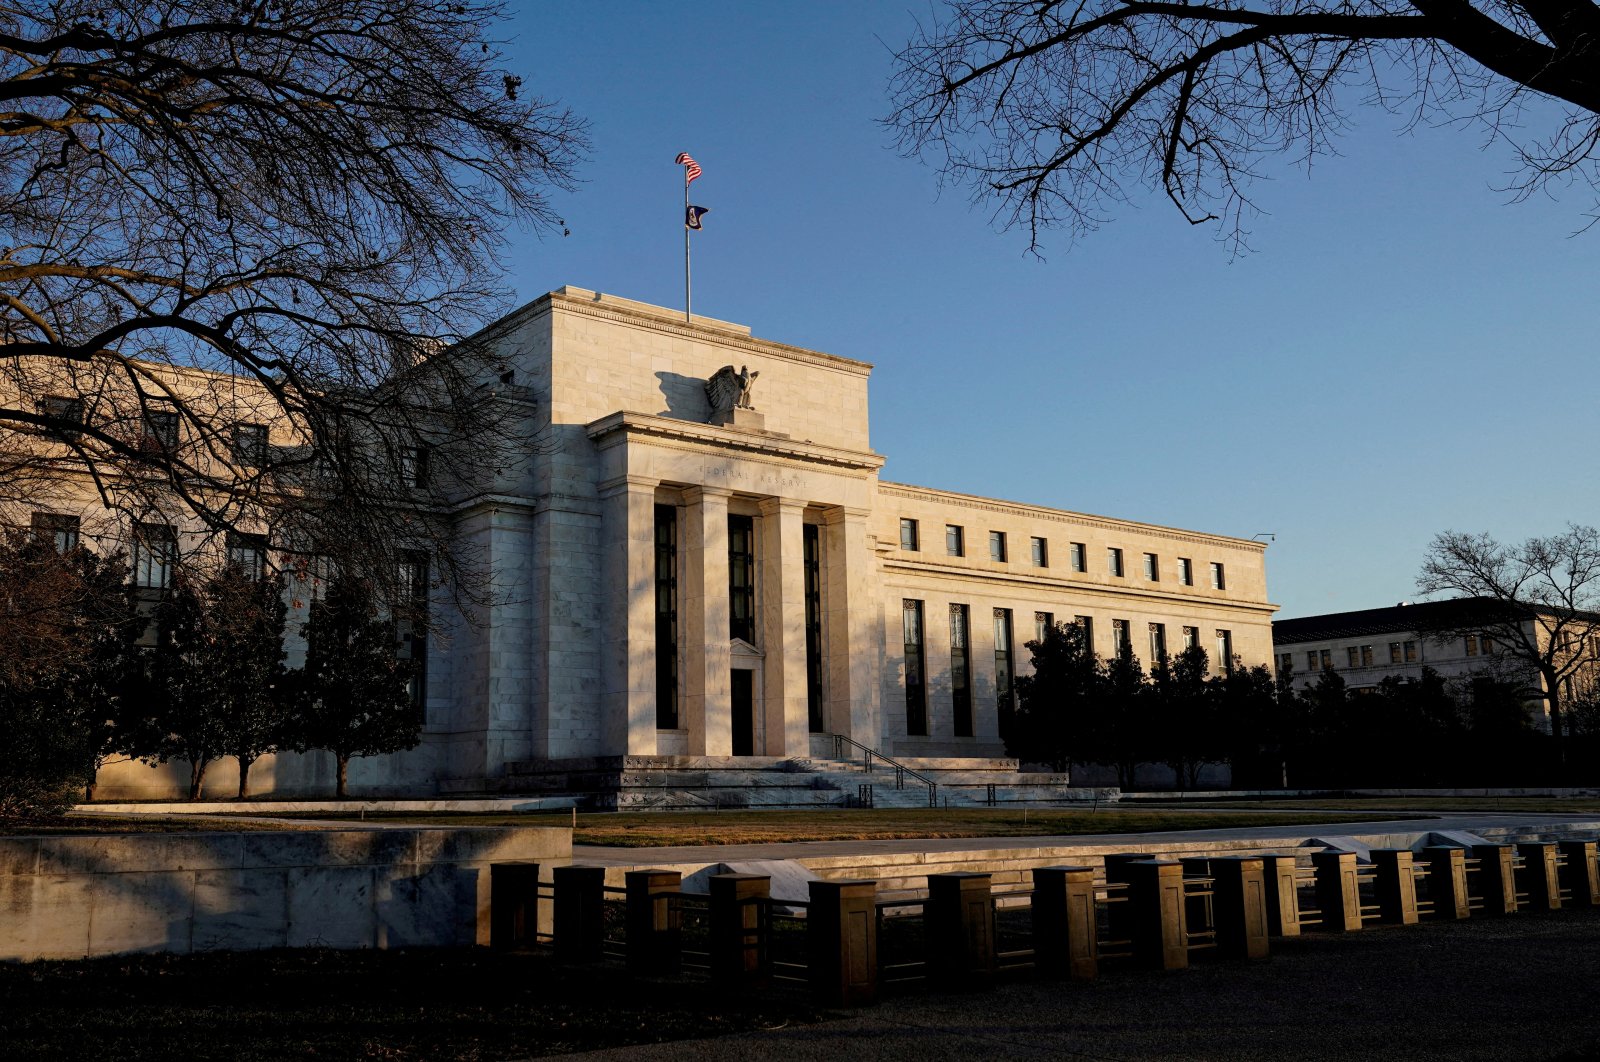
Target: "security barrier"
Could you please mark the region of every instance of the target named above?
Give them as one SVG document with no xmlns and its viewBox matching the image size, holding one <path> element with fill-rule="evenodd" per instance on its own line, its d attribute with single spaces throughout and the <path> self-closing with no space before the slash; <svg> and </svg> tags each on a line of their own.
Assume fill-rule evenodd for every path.
<svg viewBox="0 0 1600 1062">
<path fill-rule="evenodd" d="M 1312 858 L 1315 871 L 1315 892 L 1321 917 L 1320 923 L 1326 930 L 1338 932 L 1356 931 L 1362 928 L 1365 920 L 1376 917 L 1376 908 L 1361 903 L 1361 886 L 1373 876 L 1362 872 L 1355 853 L 1328 850 L 1316 853 Z"/>
<path fill-rule="evenodd" d="M 1262 857 L 1264 874 L 1266 878 L 1265 898 L 1268 931 L 1270 936 L 1283 937 L 1295 937 L 1301 934 L 1303 925 L 1299 900 L 1299 889 L 1303 876 L 1294 856 L 1269 855 Z"/>
<path fill-rule="evenodd" d="M 1422 856 L 1428 871 L 1427 884 L 1431 913 L 1434 918 L 1460 920 L 1468 918 L 1473 907 L 1468 889 L 1468 862 L 1465 849 L 1449 846 L 1430 846 L 1423 849 Z"/>
<path fill-rule="evenodd" d="M 966 989 L 987 987 L 993 983 L 996 969 L 994 914 L 991 892 L 991 875 L 985 873 L 954 872 L 928 875 L 928 896 L 924 909 L 924 928 L 928 979 L 944 988 Z"/>
<path fill-rule="evenodd" d="M 1518 892 L 1515 873 L 1517 860 L 1513 846 L 1506 844 L 1479 844 L 1472 847 L 1473 856 L 1478 860 L 1477 873 L 1483 913 L 1489 916 L 1502 916 L 1516 913 L 1524 896 Z"/>
<path fill-rule="evenodd" d="M 748 987 L 764 984 L 769 976 L 766 926 L 770 891 L 770 876 L 764 875 L 726 873 L 710 876 L 710 912 L 709 923 L 710 969 L 713 979 L 730 987 Z"/>
<path fill-rule="evenodd" d="M 876 1001 L 878 980 L 876 881 L 825 881 L 810 881 L 806 928 L 809 975 L 813 995 L 819 1003 L 832 1006 L 862 1006 Z"/>
<path fill-rule="evenodd" d="M 537 919 L 540 864 L 529 862 L 490 864 L 490 946 L 498 950 L 506 950 L 531 947 L 537 943 Z"/>
<path fill-rule="evenodd" d="M 1560 871 L 1562 884 L 1574 904 L 1578 906 L 1600 906 L 1600 860 L 1597 856 L 1597 842 L 1593 840 L 1565 840 L 1557 843 L 1565 862 Z"/>
<path fill-rule="evenodd" d="M 1417 897 L 1416 883 L 1419 873 L 1425 873 L 1424 867 L 1415 866 L 1414 853 L 1408 849 L 1375 849 L 1370 852 L 1375 869 L 1375 889 L 1380 922 L 1391 924 L 1409 925 L 1418 923 L 1421 905 Z"/>
<path fill-rule="evenodd" d="M 669 974 L 677 972 L 681 965 L 681 912 L 676 895 L 681 886 L 681 874 L 676 871 L 646 869 L 627 872 L 625 876 L 625 913 L 627 962 L 630 971 L 640 974 Z"/>
<path fill-rule="evenodd" d="M 1041 971 L 1078 980 L 1091 980 L 1097 976 L 1098 964 L 1096 892 L 1093 867 L 1058 866 L 1033 869 L 1033 916 L 1035 961 Z"/>
<path fill-rule="evenodd" d="M 1536 910 L 1560 910 L 1563 897 L 1559 876 L 1559 868 L 1562 861 L 1554 842 L 1523 842 L 1516 847 L 1522 863 L 1529 907 Z"/>
</svg>

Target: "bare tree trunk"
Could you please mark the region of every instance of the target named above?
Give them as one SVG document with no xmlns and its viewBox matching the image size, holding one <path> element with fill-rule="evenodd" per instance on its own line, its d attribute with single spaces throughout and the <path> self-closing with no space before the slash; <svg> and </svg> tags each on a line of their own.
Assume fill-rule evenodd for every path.
<svg viewBox="0 0 1600 1062">
<path fill-rule="evenodd" d="M 1553 669 L 1541 669 L 1546 688 L 1546 699 L 1549 710 L 1551 733 L 1554 749 L 1557 772 L 1563 776 L 1560 780 L 1565 781 L 1565 756 L 1563 706 L 1560 693 L 1559 678 Z"/>
<path fill-rule="evenodd" d="M 256 757 L 237 756 L 239 764 L 238 798 L 242 800 L 249 797 L 249 787 L 248 783 L 249 771 Z"/>
<path fill-rule="evenodd" d="M 337 772 L 336 795 L 337 799 L 346 799 L 348 795 L 347 789 L 349 756 L 336 754 L 337 760 Z"/>
<path fill-rule="evenodd" d="M 203 780 L 208 764 L 203 758 L 191 762 L 189 800 L 194 801 L 200 799 Z"/>
</svg>

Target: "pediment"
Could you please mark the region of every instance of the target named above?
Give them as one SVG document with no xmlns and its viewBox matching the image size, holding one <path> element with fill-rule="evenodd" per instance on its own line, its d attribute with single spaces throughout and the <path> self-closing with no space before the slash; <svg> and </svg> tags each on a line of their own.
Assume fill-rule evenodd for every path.
<svg viewBox="0 0 1600 1062">
<path fill-rule="evenodd" d="M 730 652 L 734 657 L 764 658 L 764 653 L 755 646 L 741 638 L 734 637 L 730 642 Z"/>
</svg>

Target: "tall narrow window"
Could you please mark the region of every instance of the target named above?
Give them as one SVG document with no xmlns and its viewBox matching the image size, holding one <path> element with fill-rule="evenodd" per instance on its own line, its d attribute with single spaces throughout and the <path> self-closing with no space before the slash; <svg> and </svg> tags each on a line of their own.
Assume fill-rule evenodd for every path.
<svg viewBox="0 0 1600 1062">
<path fill-rule="evenodd" d="M 1159 581 L 1159 562 L 1156 553 L 1143 553 L 1143 561 L 1145 578 L 1150 581 Z"/>
<path fill-rule="evenodd" d="M 1279 670 L 1280 674 L 1288 673 L 1292 672 L 1292 653 L 1287 652 L 1279 654 Z"/>
<path fill-rule="evenodd" d="M 1073 622 L 1081 629 L 1084 648 L 1090 653 L 1094 654 L 1094 627 L 1092 617 L 1085 615 L 1076 615 Z"/>
<path fill-rule="evenodd" d="M 1054 614 L 1049 612 L 1035 612 L 1035 641 L 1043 642 L 1049 630 L 1054 624 Z"/>
<path fill-rule="evenodd" d="M 1211 584 L 1213 589 L 1220 590 L 1226 590 L 1226 585 L 1224 565 L 1219 562 L 1213 562 L 1210 564 L 1211 576 Z"/>
<path fill-rule="evenodd" d="M 1199 646 L 1199 628 L 1192 626 L 1183 626 L 1182 630 L 1183 644 L 1184 649 L 1190 649 Z"/>
<path fill-rule="evenodd" d="M 176 411 L 151 409 L 144 412 L 144 429 L 142 445 L 148 450 L 170 452 L 176 448 L 178 437 L 178 417 Z"/>
<path fill-rule="evenodd" d="M 1369 644 L 1360 646 L 1360 660 L 1361 666 L 1372 666 L 1374 661 L 1373 658 L 1373 646 Z"/>
<path fill-rule="evenodd" d="M 1013 710 L 1014 670 L 1012 654 L 1013 624 L 1011 609 L 995 608 L 993 612 L 993 621 L 995 652 L 995 674 L 997 711 L 1000 719 L 1007 719 Z"/>
<path fill-rule="evenodd" d="M 174 529 L 168 525 L 141 523 L 135 525 L 131 549 L 131 567 L 135 587 L 148 590 L 167 589 L 171 583 L 173 566 L 176 559 L 176 537 Z"/>
<path fill-rule="evenodd" d="M 404 551 L 401 556 L 398 569 L 399 606 L 396 611 L 398 641 L 397 656 L 412 661 L 412 671 L 408 684 L 408 692 L 413 705 L 419 712 L 425 710 L 427 683 L 427 642 L 426 633 L 429 605 L 429 566 L 427 554 L 417 551 Z"/>
<path fill-rule="evenodd" d="M 1110 547 L 1107 554 L 1109 574 L 1115 577 L 1122 577 L 1124 573 L 1123 549 L 1115 547 Z"/>
<path fill-rule="evenodd" d="M 1031 558 L 1034 567 L 1045 568 L 1049 566 L 1048 551 L 1048 542 L 1044 537 L 1034 536 L 1030 538 Z"/>
<path fill-rule="evenodd" d="M 1150 660 L 1152 665 L 1164 664 L 1168 657 L 1165 624 L 1152 622 L 1149 626 Z"/>
<path fill-rule="evenodd" d="M 1402 662 L 1401 653 L 1401 642 L 1391 642 L 1389 645 L 1389 662 L 1392 664 L 1398 664 Z"/>
<path fill-rule="evenodd" d="M 1468 633 L 1465 637 L 1465 654 L 1470 657 L 1478 655 L 1478 643 L 1476 634 Z"/>
<path fill-rule="evenodd" d="M 236 463 L 245 467 L 262 467 L 267 464 L 268 448 L 268 438 L 267 429 L 261 424 L 239 424 L 234 426 L 232 444 L 233 456 Z"/>
<path fill-rule="evenodd" d="M 1070 559 L 1072 571 L 1083 573 L 1087 571 L 1086 547 L 1084 543 L 1072 542 L 1070 546 Z"/>
<path fill-rule="evenodd" d="M 267 544 L 266 536 L 230 532 L 227 536 L 228 565 L 251 580 L 258 581 L 265 575 Z"/>
<path fill-rule="evenodd" d="M 655 550 L 655 593 L 656 721 L 657 729 L 677 729 L 679 725 L 678 690 L 678 596 L 677 573 L 677 507 L 670 505 L 656 505 L 654 512 Z"/>
<path fill-rule="evenodd" d="M 81 398 L 62 396 L 45 396 L 40 403 L 40 412 L 52 422 L 46 430 L 54 438 L 65 441 L 77 438 L 84 423 L 84 403 Z"/>
<path fill-rule="evenodd" d="M 1234 655 L 1231 631 L 1224 629 L 1217 629 L 1215 633 L 1217 654 L 1217 669 L 1223 674 L 1232 674 L 1234 667 Z"/>
<path fill-rule="evenodd" d="M 951 647 L 950 679 L 951 683 L 954 735 L 958 737 L 969 737 L 973 734 L 969 641 L 968 609 L 966 605 L 952 603 L 949 610 Z"/>
<path fill-rule="evenodd" d="M 755 585 L 754 525 L 752 516 L 730 515 L 728 519 L 729 599 L 730 607 L 730 637 L 741 639 L 753 645 L 755 641 Z"/>
<path fill-rule="evenodd" d="M 995 562 L 1004 563 L 1008 560 L 1006 532 L 998 531 L 989 531 L 989 549 L 991 560 Z"/>
<path fill-rule="evenodd" d="M 1404 641 L 1404 656 L 1405 662 L 1410 663 L 1418 661 L 1417 642 L 1413 641 Z"/>
<path fill-rule="evenodd" d="M 1333 665 L 1332 653 L 1331 649 L 1324 649 L 1320 651 L 1320 664 L 1322 670 L 1333 670 Z"/>
<path fill-rule="evenodd" d="M 1132 648 L 1130 634 L 1130 621 L 1125 619 L 1112 619 L 1113 651 L 1116 658 L 1126 659 L 1132 656 Z"/>
<path fill-rule="evenodd" d="M 1358 648 L 1350 645 L 1347 649 L 1347 666 L 1353 668 L 1358 666 L 1359 657 L 1358 652 Z"/>
<path fill-rule="evenodd" d="M 1178 558 L 1178 577 L 1179 581 L 1182 585 L 1189 586 L 1193 586 L 1193 567 L 1192 560 L 1188 558 Z"/>
<path fill-rule="evenodd" d="M 964 531 L 960 525 L 946 525 L 946 537 L 947 555 L 958 557 L 964 556 Z"/>
<path fill-rule="evenodd" d="M 430 472 L 430 451 L 428 447 L 420 445 L 402 447 L 400 451 L 400 466 L 401 486 L 409 488 L 420 488 L 428 485 Z"/>
<path fill-rule="evenodd" d="M 904 551 L 916 552 L 920 550 L 918 521 L 910 518 L 900 518 L 900 548 Z"/>
<path fill-rule="evenodd" d="M 80 520 L 78 516 L 39 512 L 34 512 L 31 516 L 31 525 L 34 535 L 37 539 L 50 542 L 58 553 L 65 553 L 75 548 L 79 543 Z"/>
<path fill-rule="evenodd" d="M 816 524 L 804 524 L 803 530 L 805 630 L 808 711 L 809 729 L 813 732 L 825 732 L 822 642 L 821 555 L 820 529 Z"/>
<path fill-rule="evenodd" d="M 927 734 L 926 697 L 923 639 L 923 601 L 907 599 L 903 601 L 903 633 L 906 704 L 906 730 L 908 735 L 923 736 Z"/>
<path fill-rule="evenodd" d="M 1307 660 L 1307 668 L 1310 672 L 1319 670 L 1319 662 L 1320 658 L 1317 650 L 1311 650 L 1306 652 Z"/>
</svg>

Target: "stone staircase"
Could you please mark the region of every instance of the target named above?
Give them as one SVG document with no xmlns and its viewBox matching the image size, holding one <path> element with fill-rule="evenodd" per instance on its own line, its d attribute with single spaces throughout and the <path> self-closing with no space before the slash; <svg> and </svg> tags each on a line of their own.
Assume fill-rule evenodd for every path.
<svg viewBox="0 0 1600 1062">
<path fill-rule="evenodd" d="M 937 807 L 1081 805 L 1110 802 L 1115 791 L 1074 787 L 1067 776 L 1018 771 L 1016 761 L 967 758 L 901 760 L 902 771 L 878 758 L 868 770 L 862 759 L 654 756 L 598 758 L 514 763 L 493 785 L 443 782 L 440 792 L 450 795 L 513 794 L 557 799 L 595 810 L 662 810 L 835 807 L 930 808 L 930 787 L 918 775 L 933 783 Z"/>
</svg>

